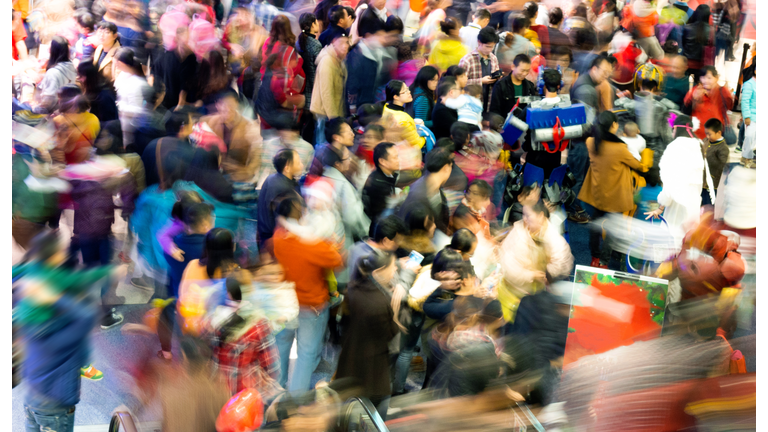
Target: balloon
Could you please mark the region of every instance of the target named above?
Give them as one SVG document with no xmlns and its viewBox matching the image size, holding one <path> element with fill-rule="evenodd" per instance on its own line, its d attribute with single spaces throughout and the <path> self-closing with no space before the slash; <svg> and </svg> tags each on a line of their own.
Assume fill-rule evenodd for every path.
<svg viewBox="0 0 768 432">
<path fill-rule="evenodd" d="M 258 391 L 252 388 L 246 388 L 235 395 L 222 408 L 216 421 L 216 432 L 251 432 L 256 430 L 260 427 L 263 420 L 264 411 L 264 407 L 262 399 Z"/>
<path fill-rule="evenodd" d="M 410 0 L 410 9 L 417 13 L 421 13 L 423 10 L 426 3 L 426 1 L 422 0 Z"/>
</svg>

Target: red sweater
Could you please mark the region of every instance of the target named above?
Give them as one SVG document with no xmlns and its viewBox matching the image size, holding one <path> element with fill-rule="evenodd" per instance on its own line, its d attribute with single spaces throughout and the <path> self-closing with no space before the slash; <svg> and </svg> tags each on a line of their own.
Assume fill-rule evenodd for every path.
<svg viewBox="0 0 768 432">
<path fill-rule="evenodd" d="M 710 118 L 717 118 L 726 125 L 725 119 L 727 110 L 731 108 L 734 102 L 733 97 L 728 90 L 717 85 L 706 96 L 702 86 L 696 86 L 689 91 L 684 100 L 685 105 L 692 104 L 692 117 L 697 117 L 701 124 L 695 133 L 700 140 L 706 138 L 704 125 Z"/>
</svg>

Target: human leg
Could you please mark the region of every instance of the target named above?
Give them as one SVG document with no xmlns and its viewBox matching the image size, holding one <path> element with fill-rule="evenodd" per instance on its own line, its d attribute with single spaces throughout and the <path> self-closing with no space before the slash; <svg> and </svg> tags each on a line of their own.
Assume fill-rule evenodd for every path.
<svg viewBox="0 0 768 432">
<path fill-rule="evenodd" d="M 285 328 L 275 336 L 277 346 L 280 359 L 280 373 L 279 384 L 285 389 L 287 381 L 288 380 L 289 358 L 292 345 L 297 332 L 297 328 Z"/>
<path fill-rule="evenodd" d="M 422 327 L 424 318 L 424 314 L 414 311 L 412 315 L 412 321 L 408 328 L 408 333 L 401 334 L 401 341 L 400 352 L 397 357 L 393 382 L 393 395 L 404 393 L 405 385 L 416 346 L 418 342 Z"/>
<path fill-rule="evenodd" d="M 74 432 L 74 420 L 75 406 L 49 409 L 37 408 L 25 405 L 26 427 L 27 432 L 38 432 L 42 431 L 53 432 Z"/>
<path fill-rule="evenodd" d="M 319 309 L 309 308 L 302 307 L 299 313 L 299 327 L 296 334 L 298 356 L 291 379 L 289 391 L 294 392 L 301 392 L 309 390 L 311 382 L 311 375 L 320 362 L 321 356 L 321 352 L 327 328 L 329 313 L 327 306 L 324 306 Z"/>
</svg>

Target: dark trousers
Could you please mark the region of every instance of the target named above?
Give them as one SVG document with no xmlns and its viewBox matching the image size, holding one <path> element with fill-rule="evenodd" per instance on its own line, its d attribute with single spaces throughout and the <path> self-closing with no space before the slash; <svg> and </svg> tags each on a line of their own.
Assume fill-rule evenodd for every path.
<svg viewBox="0 0 768 432">
<path fill-rule="evenodd" d="M 90 237 L 75 235 L 72 239 L 70 245 L 70 254 L 74 256 L 79 252 L 81 253 L 83 262 L 86 268 L 109 265 L 112 260 L 112 253 L 111 240 L 109 236 L 99 237 Z M 106 293 L 110 285 L 110 281 L 108 280 L 102 284 L 100 294 L 105 317 L 111 312 L 111 308 L 106 305 L 105 298 Z"/>
<path fill-rule="evenodd" d="M 589 245 L 591 256 L 594 258 L 600 258 L 604 261 L 606 256 L 608 258 L 608 269 L 621 271 L 623 253 L 612 250 L 608 242 L 602 240 L 602 229 L 600 225 L 591 227 L 589 238 Z M 587 206 L 588 210 L 587 210 L 593 220 L 595 220 L 607 215 L 608 213 L 588 205 Z M 602 249 L 601 246 L 601 240 L 602 242 Z"/>
<path fill-rule="evenodd" d="M 585 141 L 577 140 L 573 140 L 570 145 L 567 157 L 567 165 L 569 169 L 573 174 L 576 180 L 576 184 L 572 188 L 577 198 L 589 168 L 589 155 Z M 577 200 L 575 204 L 567 210 L 570 212 L 579 207 L 584 208 L 586 207 Z"/>
</svg>

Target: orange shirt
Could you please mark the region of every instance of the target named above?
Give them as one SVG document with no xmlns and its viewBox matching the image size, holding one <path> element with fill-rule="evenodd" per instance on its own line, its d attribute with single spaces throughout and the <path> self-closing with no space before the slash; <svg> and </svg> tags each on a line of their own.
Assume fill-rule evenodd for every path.
<svg viewBox="0 0 768 432">
<path fill-rule="evenodd" d="M 277 227 L 273 237 L 275 257 L 284 268 L 286 280 L 294 282 L 299 305 L 303 306 L 320 307 L 329 300 L 329 292 L 326 277 L 326 270 L 333 269 L 343 264 L 342 258 L 337 249 L 328 242 L 322 241 L 315 243 L 309 243 L 289 232 L 284 227 Z"/>
</svg>

